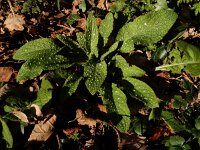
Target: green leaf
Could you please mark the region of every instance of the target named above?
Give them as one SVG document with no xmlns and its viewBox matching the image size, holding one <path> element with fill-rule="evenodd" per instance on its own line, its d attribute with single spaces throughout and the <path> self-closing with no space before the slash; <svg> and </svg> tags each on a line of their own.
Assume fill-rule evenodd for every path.
<svg viewBox="0 0 200 150">
<path fill-rule="evenodd" d="M 52 55 L 50 56 L 41 56 L 34 59 L 31 59 L 27 61 L 22 65 L 20 69 L 17 77 L 17 81 L 23 80 L 32 79 L 38 76 L 43 72 L 41 71 L 48 70 L 54 70 L 60 68 L 67 68 L 74 64 L 68 62 L 68 61 L 64 56 L 58 55 Z"/>
<path fill-rule="evenodd" d="M 123 86 L 127 92 L 129 92 L 130 95 L 135 98 L 139 100 L 144 103 L 144 104 L 150 108 L 154 108 L 159 107 L 159 104 L 156 96 L 154 92 L 150 86 L 149 86 L 144 82 L 134 78 L 124 78 L 123 83 L 122 81 Z"/>
<path fill-rule="evenodd" d="M 174 119 L 174 117 L 172 113 L 168 111 L 162 111 L 161 115 L 163 119 L 170 128 L 175 132 L 179 132 L 185 130 L 185 127 L 178 121 Z"/>
<path fill-rule="evenodd" d="M 40 75 L 42 72 L 43 71 L 41 67 L 39 66 L 34 67 L 34 69 L 30 68 L 29 67 L 29 62 L 25 62 L 21 67 L 18 73 L 17 77 L 17 81 L 32 79 Z"/>
<path fill-rule="evenodd" d="M 84 12 L 86 11 L 86 4 L 85 0 L 81 0 L 79 5 L 79 9 L 83 10 L 81 11 Z"/>
<path fill-rule="evenodd" d="M 13 138 L 8 126 L 7 125 L 5 121 L 0 117 L 0 119 L 2 127 L 2 137 L 6 142 L 6 148 L 12 148 L 13 146 Z"/>
<path fill-rule="evenodd" d="M 68 93 L 70 97 L 74 92 L 75 94 L 75 92 L 77 89 L 79 84 L 82 79 L 82 77 L 79 78 L 75 81 L 68 84 L 69 89 Z"/>
<path fill-rule="evenodd" d="M 87 54 L 86 45 L 86 41 L 85 34 L 81 32 L 77 32 L 76 34 L 77 40 L 79 44 L 79 45 Z"/>
<path fill-rule="evenodd" d="M 140 16 L 133 21 L 134 22 L 130 22 L 125 25 L 120 29 L 116 38 L 117 41 L 125 41 L 131 38 L 133 39 L 134 43 L 139 44 L 145 45 L 147 46 L 156 43 L 162 39 L 172 26 L 175 22 L 177 18 L 177 15 L 173 10 L 169 9 L 162 9 L 164 10 L 154 11 L 142 16 Z"/>
<path fill-rule="evenodd" d="M 185 140 L 183 137 L 177 136 L 170 136 L 169 140 L 171 145 L 176 146 L 182 146 L 184 144 Z"/>
<path fill-rule="evenodd" d="M 199 68 L 200 62 L 200 49 L 197 47 L 193 45 L 187 43 L 183 41 L 180 41 L 176 43 L 176 45 L 177 49 L 175 49 L 170 52 L 169 59 L 165 64 L 155 68 L 157 69 L 155 70 L 159 70 L 172 71 L 172 73 L 181 73 L 182 68 L 183 69 L 187 72 L 190 73 L 191 76 L 196 76 L 200 75 L 200 66 Z"/>
<path fill-rule="evenodd" d="M 197 119 L 195 119 L 195 125 L 196 129 L 200 130 L 200 117 L 199 115 Z"/>
<path fill-rule="evenodd" d="M 112 84 L 112 86 L 110 85 L 103 86 L 103 87 L 100 92 L 100 93 L 103 97 L 103 102 L 106 107 L 108 111 L 111 116 L 111 119 L 113 119 L 113 123 L 116 125 L 117 129 L 121 132 L 127 132 L 130 126 L 130 111 L 127 104 L 127 99 L 125 94 L 118 88 L 116 84 Z"/>
<path fill-rule="evenodd" d="M 167 1 L 165 0 L 157 0 L 157 3 L 155 5 L 156 8 L 154 9 L 157 11 L 163 9 L 167 9 L 168 8 Z"/>
<path fill-rule="evenodd" d="M 142 77 L 145 73 L 145 71 L 134 65 L 130 66 L 129 65 L 124 58 L 120 55 L 116 55 L 115 58 L 115 63 L 116 67 L 120 68 L 122 72 L 124 78 L 125 77 Z"/>
<path fill-rule="evenodd" d="M 117 50 L 119 43 L 120 42 L 115 42 L 109 49 L 108 51 L 101 56 L 100 60 L 103 60 L 101 61 L 105 60 L 106 57 L 113 52 Z"/>
<path fill-rule="evenodd" d="M 98 39 L 99 35 L 97 26 L 96 22 L 96 18 L 94 17 L 92 13 L 89 13 L 87 20 L 86 27 L 86 32 L 85 36 L 86 40 L 86 48 L 89 53 L 89 56 L 91 59 L 92 55 L 96 55 L 94 56 L 98 57 L 98 47 L 97 49 Z"/>
<path fill-rule="evenodd" d="M 113 25 L 114 21 L 113 15 L 112 13 L 108 13 L 105 18 L 104 21 L 103 19 L 99 28 L 99 31 L 102 37 L 103 37 L 104 45 L 105 46 L 108 40 L 108 38 L 110 35 L 113 29 Z"/>
<path fill-rule="evenodd" d="M 87 88 L 92 95 L 93 95 L 99 90 L 105 79 L 107 75 L 107 65 L 105 61 L 103 61 L 99 63 L 91 62 L 87 63 L 84 67 L 84 76 L 87 77 L 88 77 L 85 83 Z"/>
<path fill-rule="evenodd" d="M 173 107 L 176 109 L 180 109 L 181 107 L 186 108 L 187 104 L 187 102 L 183 99 L 182 98 L 180 95 L 175 95 L 174 98 Z"/>
<path fill-rule="evenodd" d="M 41 85 L 41 87 L 38 93 L 37 94 L 37 98 L 34 102 L 33 100 L 33 103 L 36 104 L 41 108 L 46 104 L 52 99 L 52 91 L 53 87 L 49 81 L 44 79 L 43 78 Z"/>
<path fill-rule="evenodd" d="M 30 41 L 22 46 L 23 47 L 20 47 L 14 55 L 13 58 L 17 60 L 26 60 L 39 57 L 41 56 L 45 56 L 52 55 L 56 54 L 60 49 L 54 42 L 52 39 L 46 38 L 42 38 L 38 39 L 35 40 L 31 41 Z"/>
<path fill-rule="evenodd" d="M 120 47 L 120 52 L 125 53 L 129 53 L 134 50 L 134 40 L 133 39 L 129 39 L 125 41 L 124 41 L 121 48 Z"/>
<path fill-rule="evenodd" d="M 193 4 L 192 9 L 195 10 L 195 15 L 197 16 L 200 12 L 200 2 L 196 2 L 198 3 Z"/>
<path fill-rule="evenodd" d="M 78 14 L 70 14 L 67 20 L 67 23 L 70 25 L 74 24 L 79 18 L 80 18 Z"/>
</svg>

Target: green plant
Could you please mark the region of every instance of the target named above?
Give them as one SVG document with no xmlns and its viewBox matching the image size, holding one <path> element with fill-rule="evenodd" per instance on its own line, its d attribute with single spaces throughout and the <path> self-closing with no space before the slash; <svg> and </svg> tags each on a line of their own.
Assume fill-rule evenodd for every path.
<svg viewBox="0 0 200 150">
<path fill-rule="evenodd" d="M 23 13 L 37 13 L 41 11 L 39 6 L 42 2 L 42 0 L 28 0 L 24 2 L 23 5 L 23 9 L 20 11 Z"/>
<path fill-rule="evenodd" d="M 77 42 L 67 37 L 59 35 L 58 38 L 63 44 L 63 46 L 59 46 L 51 39 L 44 38 L 31 41 L 22 46 L 16 53 L 13 58 L 19 60 L 23 60 L 27 61 L 22 66 L 17 76 L 17 80 L 23 80 L 32 79 L 38 76 L 45 71 L 51 70 L 56 73 L 59 69 L 66 73 L 61 78 L 65 78 L 65 82 L 62 86 L 67 87 L 69 96 L 76 92 L 80 82 L 84 82 L 87 89 L 91 95 L 100 95 L 104 104 L 105 104 L 112 121 L 121 132 L 125 132 L 129 129 L 130 121 L 130 111 L 127 102 L 127 97 L 139 100 L 145 104 L 149 108 L 155 108 L 159 106 L 159 103 L 153 89 L 144 82 L 137 78 L 145 76 L 145 71 L 134 65 L 130 65 L 123 56 L 134 50 L 134 44 L 138 45 L 149 46 L 158 42 L 164 37 L 175 22 L 177 18 L 177 14 L 171 9 L 162 9 L 158 11 L 153 11 L 136 18 L 134 21 L 126 23 L 119 31 L 113 31 L 118 33 L 116 37 L 112 37 L 114 22 L 114 18 L 112 13 L 108 13 L 99 27 L 96 24 L 96 18 L 90 12 L 87 19 L 86 29 L 85 33 L 77 32 Z M 114 38 L 116 40 L 110 40 Z"/>
</svg>

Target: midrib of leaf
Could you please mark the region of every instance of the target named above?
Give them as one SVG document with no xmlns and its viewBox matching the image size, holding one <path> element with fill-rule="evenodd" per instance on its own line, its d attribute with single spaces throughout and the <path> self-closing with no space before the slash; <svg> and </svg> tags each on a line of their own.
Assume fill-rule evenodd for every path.
<svg viewBox="0 0 200 150">
<path fill-rule="evenodd" d="M 163 65 L 155 68 L 157 69 L 154 70 L 158 71 L 156 70 L 161 70 L 166 68 L 171 67 L 183 65 L 187 65 L 194 64 L 192 65 L 199 64 L 200 64 L 200 62 L 192 61 L 188 61 L 186 62 L 180 63 L 176 63 L 165 65 Z"/>
</svg>

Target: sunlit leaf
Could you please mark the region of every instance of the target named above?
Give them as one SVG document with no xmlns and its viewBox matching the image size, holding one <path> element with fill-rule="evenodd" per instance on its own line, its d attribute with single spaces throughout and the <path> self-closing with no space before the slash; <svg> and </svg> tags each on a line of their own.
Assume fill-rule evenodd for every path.
<svg viewBox="0 0 200 150">
<path fill-rule="evenodd" d="M 131 38 L 133 39 L 134 43 L 138 44 L 147 45 L 147 46 L 155 43 L 161 40 L 169 30 L 175 22 L 177 18 L 177 15 L 173 10 L 169 9 L 162 9 L 162 10 L 151 12 L 142 16 L 140 16 L 133 21 L 128 23 L 121 28 L 116 38 L 117 41 L 125 41 Z"/>
<path fill-rule="evenodd" d="M 145 71 L 134 65 L 130 66 L 129 65 L 125 59 L 126 58 L 124 58 L 120 55 L 116 55 L 115 58 L 115 63 L 116 67 L 120 68 L 122 72 L 124 78 L 125 77 L 142 77 L 145 73 Z"/>
<path fill-rule="evenodd" d="M 113 29 L 113 25 L 114 21 L 113 15 L 112 13 L 108 13 L 105 18 L 104 21 L 103 19 L 99 28 L 99 31 L 101 35 L 102 36 L 104 41 L 104 44 L 105 46 L 108 40 L 108 36 L 109 37 Z"/>
<path fill-rule="evenodd" d="M 37 99 L 31 103 L 38 105 L 41 109 L 45 104 L 47 104 L 52 98 L 52 90 L 53 88 L 51 84 L 48 80 L 43 79 L 41 85 L 41 87 L 38 93 L 37 94 Z"/>
<path fill-rule="evenodd" d="M 90 61 L 92 62 L 87 63 L 84 67 L 84 76 L 88 78 L 87 79 L 85 83 L 87 88 L 92 95 L 93 95 L 99 90 L 105 79 L 107 75 L 107 65 L 105 61 L 99 62 L 101 63 L 97 63 Z"/>
<path fill-rule="evenodd" d="M 20 47 L 14 55 L 13 58 L 17 60 L 26 60 L 34 58 L 37 58 L 39 56 L 47 56 L 51 54 L 52 55 L 57 53 L 60 49 L 54 42 L 52 39 L 48 38 L 42 38 L 38 39 L 35 40 L 31 41 L 30 41 L 22 46 L 23 47 Z"/>
<path fill-rule="evenodd" d="M 183 41 L 180 41 L 176 43 L 176 47 L 178 48 L 172 50 L 168 58 L 169 59 L 165 64 L 155 68 L 157 69 L 155 70 L 161 70 L 172 71 L 172 73 L 181 73 L 181 71 L 182 69 L 189 73 L 193 76 L 197 76 L 200 75 L 200 66 L 199 68 L 200 62 L 200 49 L 197 47 L 193 45 L 187 43 Z"/>
<path fill-rule="evenodd" d="M 159 107 L 159 104 L 156 96 L 154 92 L 151 87 L 144 82 L 139 80 L 135 78 L 130 78 L 130 77 L 128 78 L 124 78 L 123 85 L 126 91 L 128 91 L 131 96 L 139 100 L 144 103 L 144 104 L 150 108 L 154 108 Z"/>
<path fill-rule="evenodd" d="M 97 26 L 96 22 L 96 18 L 94 17 L 92 13 L 89 13 L 87 20 L 86 27 L 86 31 L 85 35 L 86 41 L 86 48 L 88 51 L 91 58 L 92 55 L 96 55 L 94 56 L 98 57 L 98 47 L 97 49 L 98 39 L 99 35 Z"/>
<path fill-rule="evenodd" d="M 107 109 L 109 114 L 110 114 L 112 119 L 113 119 L 113 122 L 116 126 L 119 131 L 123 132 L 127 132 L 130 126 L 130 111 L 127 104 L 127 100 L 126 96 L 123 92 L 123 91 L 118 88 L 116 84 L 112 84 L 112 86 L 107 85 L 102 88 L 100 92 L 100 93 L 103 97 L 102 98 L 103 102 Z"/>
<path fill-rule="evenodd" d="M 13 146 L 13 138 L 8 126 L 7 125 L 5 121 L 0 117 L 0 119 L 2 127 L 2 137 L 6 142 L 6 148 L 12 148 Z"/>
</svg>

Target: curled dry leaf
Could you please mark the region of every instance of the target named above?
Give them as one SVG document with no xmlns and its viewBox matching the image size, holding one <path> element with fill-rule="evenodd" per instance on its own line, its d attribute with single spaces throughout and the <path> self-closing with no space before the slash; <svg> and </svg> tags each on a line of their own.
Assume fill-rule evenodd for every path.
<svg viewBox="0 0 200 150">
<path fill-rule="evenodd" d="M 22 31 L 24 30 L 24 26 L 23 26 L 25 23 L 24 17 L 23 15 L 13 14 L 9 14 L 4 23 L 6 29 L 7 28 L 10 32 L 15 31 Z"/>
<path fill-rule="evenodd" d="M 22 112 L 17 110 L 15 110 L 11 113 L 23 122 L 28 123 L 29 123 L 29 121 L 25 113 Z"/>
<path fill-rule="evenodd" d="M 42 118 L 43 116 L 42 112 L 39 106 L 35 104 L 32 104 L 30 109 L 32 114 L 38 118 Z"/>
<path fill-rule="evenodd" d="M 30 145 L 29 144 L 29 143 L 34 142 L 44 142 L 48 140 L 52 134 L 54 130 L 54 127 L 57 117 L 54 113 L 54 115 L 49 118 L 50 119 L 45 119 L 37 124 L 35 126 L 32 131 L 28 140 L 28 142 L 26 146 Z"/>
<path fill-rule="evenodd" d="M 14 73 L 14 69 L 11 67 L 0 67 L 0 82 L 9 82 L 13 73 Z"/>
</svg>

